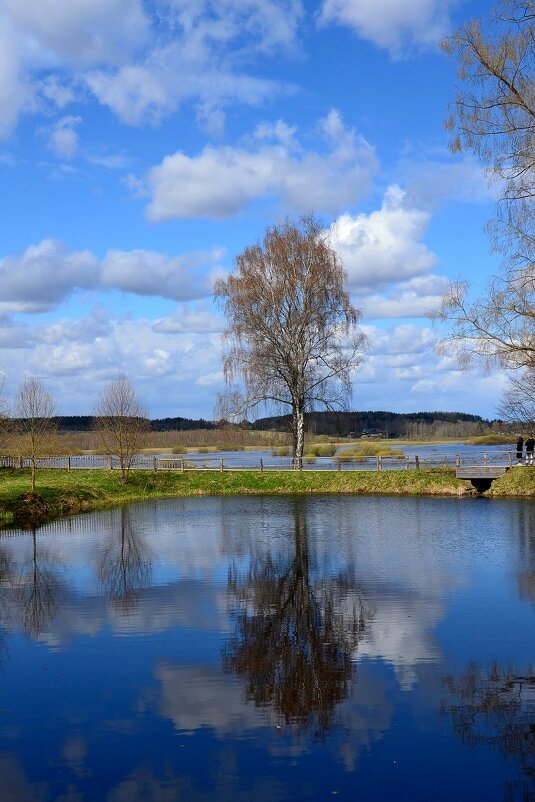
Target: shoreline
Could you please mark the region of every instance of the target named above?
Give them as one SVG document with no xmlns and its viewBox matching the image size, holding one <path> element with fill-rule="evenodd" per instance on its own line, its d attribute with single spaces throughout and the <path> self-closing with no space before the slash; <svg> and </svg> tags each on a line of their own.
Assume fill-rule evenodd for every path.
<svg viewBox="0 0 535 802">
<path fill-rule="evenodd" d="M 86 470 L 42 469 L 37 472 L 36 499 L 40 500 L 38 521 L 32 518 L 30 474 L 29 469 L 1 469 L 0 474 L 0 527 L 42 523 L 63 516 L 109 508 L 133 502 L 178 497 L 261 495 L 309 495 L 326 494 L 437 496 L 466 497 L 476 494 L 468 481 L 456 479 L 453 468 L 437 469 L 365 471 L 241 471 L 191 471 L 182 474 L 174 471 L 132 471 L 127 485 L 120 484 L 118 470 Z M 535 468 L 517 467 L 495 481 L 485 498 L 535 498 Z"/>
</svg>

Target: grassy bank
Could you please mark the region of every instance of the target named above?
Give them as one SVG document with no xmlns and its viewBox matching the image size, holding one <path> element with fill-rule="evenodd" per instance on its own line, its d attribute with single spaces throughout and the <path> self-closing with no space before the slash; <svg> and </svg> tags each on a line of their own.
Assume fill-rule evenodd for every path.
<svg viewBox="0 0 535 802">
<path fill-rule="evenodd" d="M 94 470 L 40 470 L 38 474 L 37 491 L 47 504 L 50 517 L 109 507 L 129 502 L 169 497 L 185 497 L 213 495 L 353 493 L 358 494 L 461 495 L 467 492 L 470 484 L 456 479 L 452 470 L 370 471 L 346 472 L 329 471 L 315 472 L 262 472 L 257 471 L 220 473 L 215 471 L 182 473 L 161 471 L 156 473 L 145 471 L 133 472 L 127 485 L 120 485 L 118 471 Z M 12 521 L 21 496 L 30 491 L 30 479 L 28 470 L 5 470 L 0 471 L 0 508 L 5 525 Z"/>
<path fill-rule="evenodd" d="M 535 497 L 535 467 L 529 467 L 523 466 L 512 468 L 503 476 L 493 482 L 491 488 L 486 495 L 494 497 Z"/>
</svg>

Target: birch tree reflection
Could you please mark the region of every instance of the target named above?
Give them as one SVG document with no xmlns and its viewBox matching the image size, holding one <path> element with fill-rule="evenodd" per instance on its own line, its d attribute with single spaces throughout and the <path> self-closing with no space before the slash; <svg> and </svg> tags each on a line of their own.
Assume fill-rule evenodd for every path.
<svg viewBox="0 0 535 802">
<path fill-rule="evenodd" d="M 136 531 L 129 511 L 125 508 L 120 508 L 118 532 L 110 534 L 109 543 L 101 554 L 97 566 L 97 574 L 105 594 L 117 611 L 126 614 L 133 612 L 137 605 L 138 592 L 150 583 L 152 567 L 150 551 L 143 539 Z"/>
<path fill-rule="evenodd" d="M 454 732 L 468 748 L 493 746 L 505 757 L 516 761 L 521 771 L 520 777 L 506 787 L 506 799 L 517 802 L 535 799 L 535 667 L 531 666 L 526 672 L 517 672 L 513 666 L 493 663 L 485 670 L 472 663 L 465 673 L 458 677 L 448 676 L 443 679 L 444 686 L 450 694 L 450 699 L 442 705 L 443 714 L 450 718 Z"/>
<path fill-rule="evenodd" d="M 10 609 L 8 600 L 9 594 L 5 591 L 9 591 L 12 588 L 14 576 L 14 569 L 12 560 L 9 553 L 0 548 L 0 669 L 4 661 L 7 651 L 5 631 L 9 618 Z"/>
<path fill-rule="evenodd" d="M 354 669 L 353 657 L 372 614 L 371 609 L 363 603 L 354 580 L 349 573 L 335 577 L 322 578 L 311 564 L 303 503 L 296 501 L 293 546 L 287 555 L 275 558 L 271 554 L 255 559 L 245 576 L 240 577 L 234 569 L 229 572 L 228 587 L 234 606 L 235 630 L 223 652 L 223 670 L 228 673 L 234 672 L 244 680 L 248 700 L 259 706 L 269 706 L 288 723 L 294 724 L 301 730 L 312 730 L 321 735 L 332 726 L 336 706 L 346 698 Z"/>
<path fill-rule="evenodd" d="M 55 619 L 58 611 L 58 605 L 64 593 L 64 587 L 57 569 L 57 561 L 45 547 L 39 546 L 36 531 L 34 527 L 31 532 L 32 542 L 32 550 L 29 558 L 22 564 L 18 578 L 17 587 L 17 601 L 20 613 L 22 628 L 30 636 L 37 637 L 45 631 L 49 623 Z"/>
</svg>

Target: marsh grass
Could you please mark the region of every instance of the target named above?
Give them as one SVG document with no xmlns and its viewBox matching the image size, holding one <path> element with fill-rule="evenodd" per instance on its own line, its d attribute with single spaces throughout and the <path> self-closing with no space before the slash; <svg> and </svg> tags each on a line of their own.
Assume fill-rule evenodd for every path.
<svg viewBox="0 0 535 802">
<path fill-rule="evenodd" d="M 469 445 L 513 445 L 516 441 L 516 436 L 510 435 L 489 434 L 471 438 L 465 441 Z"/>
</svg>

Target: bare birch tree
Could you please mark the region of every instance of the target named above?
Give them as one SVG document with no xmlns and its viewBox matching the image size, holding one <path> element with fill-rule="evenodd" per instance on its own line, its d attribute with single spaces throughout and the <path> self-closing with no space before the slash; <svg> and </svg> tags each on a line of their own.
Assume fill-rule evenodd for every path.
<svg viewBox="0 0 535 802">
<path fill-rule="evenodd" d="M 37 459 L 50 455 L 54 445 L 54 436 L 56 432 L 56 425 L 53 419 L 55 412 L 55 405 L 52 397 L 47 391 L 42 381 L 36 378 L 28 378 L 21 383 L 15 399 L 13 428 L 16 438 L 16 446 L 20 456 L 29 460 L 31 469 L 31 482 L 32 492 L 35 492 Z"/>
<path fill-rule="evenodd" d="M 469 300 L 469 282 L 454 282 L 444 297 L 436 318 L 449 326 L 451 333 L 444 338 L 441 347 L 453 345 L 465 364 L 475 355 L 509 368 L 535 365 L 535 66 L 535 0 L 499 0 L 493 12 L 462 27 L 443 43 L 444 50 L 456 58 L 461 86 L 446 125 L 453 133 L 451 145 L 453 151 L 470 150 L 478 156 L 498 194 L 496 218 L 488 224 L 494 247 L 504 254 L 505 260 L 502 273 L 491 280 L 486 294 L 481 299 Z"/>
<path fill-rule="evenodd" d="M 351 395 L 351 373 L 361 360 L 365 337 L 357 328 L 359 313 L 352 305 L 344 285 L 347 276 L 336 253 L 313 217 L 303 217 L 296 223 L 287 222 L 267 229 L 261 242 L 244 250 L 236 259 L 236 271 L 226 279 L 216 282 L 215 294 L 226 315 L 224 369 L 227 382 L 242 378 L 244 392 L 229 390 L 220 400 L 222 413 L 231 411 L 238 420 L 260 405 L 291 409 L 293 450 L 296 467 L 301 467 L 304 444 L 304 413 L 319 405 L 329 409 L 342 405 Z"/>
<path fill-rule="evenodd" d="M 526 369 L 515 375 L 510 375 L 509 384 L 502 397 L 498 410 L 501 419 L 510 424 L 513 428 L 535 434 L 535 369 Z"/>
<path fill-rule="evenodd" d="M 101 445 L 109 455 L 118 459 L 121 473 L 121 482 L 126 483 L 136 456 L 146 444 L 150 426 L 147 410 L 138 399 L 133 384 L 125 375 L 120 375 L 117 379 L 112 381 L 102 390 L 97 403 L 93 424 L 96 433 Z"/>
</svg>

